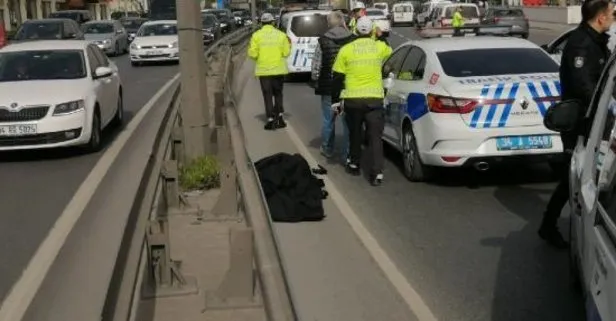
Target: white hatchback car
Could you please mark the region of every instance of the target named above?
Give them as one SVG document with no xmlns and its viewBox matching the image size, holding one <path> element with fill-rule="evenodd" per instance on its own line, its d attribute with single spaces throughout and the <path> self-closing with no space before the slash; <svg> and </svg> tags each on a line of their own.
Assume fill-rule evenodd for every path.
<svg viewBox="0 0 616 321">
<path fill-rule="evenodd" d="M 91 151 L 97 151 L 101 149 L 102 130 L 109 124 L 121 124 L 123 120 L 123 109 L 122 88 L 117 66 L 95 45 L 87 41 L 71 40 L 41 41 L 12 44 L 0 49 L 0 151 L 50 148 L 72 146 L 82 146 Z"/>
<path fill-rule="evenodd" d="M 178 35 L 177 26 L 177 21 L 172 20 L 147 21 L 141 26 L 130 46 L 130 58 L 132 66 L 138 66 L 146 62 L 179 61 Z"/>
</svg>

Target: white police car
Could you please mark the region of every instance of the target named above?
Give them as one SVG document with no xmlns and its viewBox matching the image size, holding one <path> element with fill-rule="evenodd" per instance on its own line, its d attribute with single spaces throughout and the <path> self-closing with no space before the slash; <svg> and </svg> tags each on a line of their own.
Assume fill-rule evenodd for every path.
<svg viewBox="0 0 616 321">
<path fill-rule="evenodd" d="M 613 55 L 606 64 L 603 74 L 596 88 L 587 116 L 591 122 L 591 129 L 587 136 L 580 139 L 573 152 L 570 169 L 570 259 L 572 275 L 583 292 L 586 301 L 587 321 L 616 321 L 616 306 L 613 301 L 616 295 L 616 218 L 616 56 Z M 546 117 L 546 122 L 551 128 L 561 131 L 556 127 L 549 124 L 557 124 L 559 119 L 570 123 L 571 115 L 575 115 L 580 108 L 587 109 L 569 101 L 565 101 L 554 106 Z"/>
<path fill-rule="evenodd" d="M 318 42 L 318 38 L 328 30 L 327 15 L 332 11 L 326 10 L 299 10 L 283 14 L 280 21 L 279 29 L 286 33 L 291 43 L 291 50 L 287 62 L 288 70 L 290 74 L 307 73 L 311 72 L 312 61 Z"/>
<path fill-rule="evenodd" d="M 556 164 L 561 160 L 562 143 L 558 134 L 546 129 L 543 124 L 543 117 L 547 108 L 560 99 L 560 86 L 558 74 L 558 64 L 538 46 L 526 40 L 506 37 L 472 37 L 424 39 L 408 42 L 398 47 L 384 64 L 383 71 L 386 82 L 390 84 L 386 96 L 386 123 L 383 139 L 403 153 L 405 175 L 412 181 L 422 181 L 430 178 L 434 166 L 441 167 L 473 166 L 479 170 L 487 170 L 492 163 L 518 158 L 546 161 Z"/>
</svg>

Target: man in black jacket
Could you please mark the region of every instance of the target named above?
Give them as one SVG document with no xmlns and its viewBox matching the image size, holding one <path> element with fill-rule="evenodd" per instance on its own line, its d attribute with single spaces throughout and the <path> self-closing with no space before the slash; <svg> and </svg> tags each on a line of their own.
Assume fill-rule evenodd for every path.
<svg viewBox="0 0 616 321">
<path fill-rule="evenodd" d="M 595 88 L 599 80 L 603 68 L 609 57 L 610 52 L 607 46 L 609 37 L 606 33 L 614 21 L 613 13 L 615 5 L 608 0 L 586 0 L 581 7 L 583 22 L 571 33 L 563 51 L 560 69 L 561 92 L 562 100 L 578 99 L 584 107 L 588 108 Z M 561 134 L 567 161 L 567 166 L 563 166 L 563 170 L 560 174 L 560 180 L 547 206 L 539 232 L 539 236 L 555 248 L 566 249 L 567 245 L 557 227 L 557 221 L 564 206 L 569 198 L 569 165 L 571 153 L 574 148 L 579 135 L 585 134 L 585 127 L 582 121 L 575 131 Z M 587 114 L 585 109 L 582 113 Z"/>
<path fill-rule="evenodd" d="M 328 158 L 332 157 L 334 152 L 335 126 L 337 113 L 331 107 L 332 66 L 340 48 L 354 39 L 355 37 L 346 27 L 344 20 L 344 16 L 338 11 L 334 11 L 328 15 L 328 23 L 330 28 L 324 35 L 319 38 L 312 65 L 312 77 L 315 87 L 315 94 L 321 96 L 321 104 L 323 116 L 323 120 L 321 136 L 322 141 L 320 150 L 323 155 Z M 343 159 L 347 159 L 349 139 L 348 138 L 348 130 L 345 122 L 343 120 Z"/>
</svg>

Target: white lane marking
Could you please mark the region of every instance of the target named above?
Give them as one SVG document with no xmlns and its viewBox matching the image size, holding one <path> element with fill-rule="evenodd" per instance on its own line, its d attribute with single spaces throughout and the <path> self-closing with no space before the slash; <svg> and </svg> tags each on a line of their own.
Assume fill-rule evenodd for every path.
<svg viewBox="0 0 616 321">
<path fill-rule="evenodd" d="M 76 192 L 50 231 L 33 256 L 19 279 L 14 285 L 0 307 L 0 321 L 20 321 L 24 316 L 67 238 L 85 209 L 101 182 L 119 154 L 134 132 L 157 101 L 171 86 L 179 77 L 179 72 L 170 80 L 146 103 L 114 141 L 101 157 Z"/>
<path fill-rule="evenodd" d="M 335 184 L 325 175 L 323 179 L 330 198 L 335 204 L 376 263 L 419 321 L 436 321 L 438 320 L 430 309 L 418 293 L 400 271 L 393 261 L 371 233 L 364 225 L 359 217 L 339 191 Z M 309 163 L 318 164 L 317 160 L 315 159 L 301 140 L 296 132 L 290 124 L 288 124 L 286 130 L 290 138 L 299 151 L 301 155 L 305 157 Z"/>
</svg>

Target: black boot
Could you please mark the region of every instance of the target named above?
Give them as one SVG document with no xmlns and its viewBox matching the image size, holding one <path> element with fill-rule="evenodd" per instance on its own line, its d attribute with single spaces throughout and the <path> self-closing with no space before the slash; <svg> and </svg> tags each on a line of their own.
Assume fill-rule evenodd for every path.
<svg viewBox="0 0 616 321">
<path fill-rule="evenodd" d="M 279 115 L 276 120 L 276 128 L 286 128 L 287 126 L 286 122 L 284 120 L 282 115 Z"/>
<path fill-rule="evenodd" d="M 264 129 L 267 130 L 275 130 L 277 127 L 277 122 L 273 119 L 268 119 L 267 123 L 264 125 Z"/>
<path fill-rule="evenodd" d="M 347 162 L 346 167 L 346 172 L 354 176 L 358 176 L 361 174 L 359 166 L 350 162 Z"/>
<path fill-rule="evenodd" d="M 558 229 L 555 224 L 548 224 L 544 221 L 538 231 L 539 236 L 547 243 L 555 248 L 560 249 L 568 249 L 568 243 L 566 242 Z"/>
<path fill-rule="evenodd" d="M 372 186 L 379 186 L 382 184 L 383 178 L 383 174 L 381 173 L 377 174 L 372 174 L 370 177 L 370 182 Z"/>
</svg>

